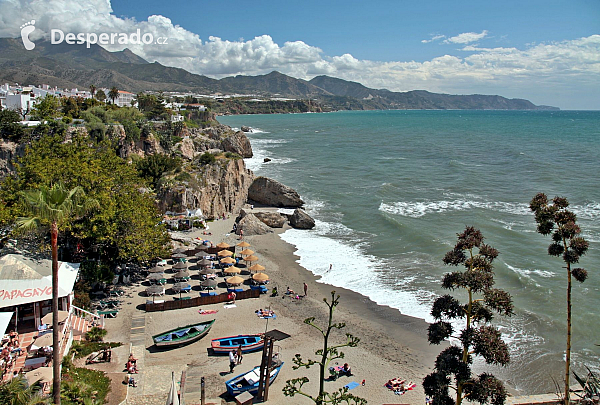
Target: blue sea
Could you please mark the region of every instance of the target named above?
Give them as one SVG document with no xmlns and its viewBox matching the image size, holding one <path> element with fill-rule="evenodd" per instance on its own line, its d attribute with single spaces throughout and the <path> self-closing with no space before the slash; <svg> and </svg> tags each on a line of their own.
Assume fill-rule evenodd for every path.
<svg viewBox="0 0 600 405">
<path fill-rule="evenodd" d="M 598 370 L 600 360 L 600 298 L 600 112 L 566 111 L 356 111 L 319 114 L 220 116 L 219 122 L 238 128 L 245 124 L 255 130 L 249 134 L 255 156 L 245 162 L 257 175 L 268 176 L 296 189 L 305 200 L 307 210 L 317 221 L 314 231 L 288 230 L 281 237 L 295 246 L 302 266 L 321 277 L 322 282 L 354 290 L 382 305 L 388 305 L 406 314 L 432 321 L 429 310 L 435 297 L 446 292 L 439 287 L 443 274 L 453 269 L 442 265 L 443 254 L 454 246 L 457 234 L 470 224 L 482 230 L 487 242 L 501 251 L 495 263 L 496 285 L 512 293 L 516 312 L 510 319 L 495 319 L 511 348 L 512 362 L 508 368 L 491 370 L 522 393 L 554 392 L 553 380 L 563 381 L 566 332 L 566 272 L 560 259 L 546 255 L 550 239 L 537 234 L 534 218 L 527 205 L 537 192 L 567 197 L 591 249 L 578 264 L 590 273 L 585 284 L 574 283 L 573 322 L 573 370 L 585 374 L 584 364 Z"/>
</svg>

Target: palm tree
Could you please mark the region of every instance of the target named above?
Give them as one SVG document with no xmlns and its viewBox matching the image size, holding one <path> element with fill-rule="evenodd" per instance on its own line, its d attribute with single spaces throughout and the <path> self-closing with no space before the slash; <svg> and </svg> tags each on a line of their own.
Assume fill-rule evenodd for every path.
<svg viewBox="0 0 600 405">
<path fill-rule="evenodd" d="M 29 385 L 25 377 L 21 375 L 13 378 L 10 381 L 0 384 L 0 403 L 10 405 L 47 405 L 48 401 L 44 396 L 42 390 L 42 386 L 39 382 Z"/>
<path fill-rule="evenodd" d="M 92 84 L 92 86 L 91 84 L 89 88 L 90 90 L 92 99 L 94 98 L 96 91 L 96 86 Z"/>
<path fill-rule="evenodd" d="M 119 96 L 119 90 L 115 87 L 113 86 L 110 90 L 108 96 L 112 101 L 113 105 L 115 102 L 115 98 L 116 100 Z"/>
<path fill-rule="evenodd" d="M 86 198 L 85 193 L 81 187 L 76 187 L 70 190 L 66 189 L 63 183 L 59 182 L 50 187 L 42 186 L 37 189 L 23 191 L 19 193 L 24 205 L 31 216 L 17 218 L 17 226 L 26 231 L 46 227 L 50 229 L 52 257 L 52 300 L 53 322 L 53 392 L 55 404 L 60 404 L 60 362 L 58 324 L 58 228 L 100 206 L 96 199 Z"/>
</svg>

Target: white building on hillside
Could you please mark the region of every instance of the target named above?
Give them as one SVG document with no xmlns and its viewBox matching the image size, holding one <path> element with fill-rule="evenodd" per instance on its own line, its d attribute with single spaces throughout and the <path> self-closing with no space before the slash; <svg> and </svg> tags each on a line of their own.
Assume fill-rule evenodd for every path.
<svg viewBox="0 0 600 405">
<path fill-rule="evenodd" d="M 6 94 L 6 108 L 13 110 L 21 110 L 25 112 L 30 111 L 33 106 L 34 101 L 30 94 Z"/>
<path fill-rule="evenodd" d="M 132 106 L 131 102 L 135 100 L 135 94 L 130 92 L 124 91 L 119 90 L 119 96 L 115 101 L 116 104 L 120 107 L 128 106 Z"/>
</svg>

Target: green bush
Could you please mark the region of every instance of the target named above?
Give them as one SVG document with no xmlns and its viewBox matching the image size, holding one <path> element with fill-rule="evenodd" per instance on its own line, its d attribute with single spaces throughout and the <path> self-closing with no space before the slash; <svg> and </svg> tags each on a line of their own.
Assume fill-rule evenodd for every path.
<svg viewBox="0 0 600 405">
<path fill-rule="evenodd" d="M 88 356 L 93 352 L 97 352 L 107 347 L 113 348 L 118 347 L 123 344 L 119 342 L 99 342 L 81 341 L 79 342 L 74 342 L 71 349 L 72 353 L 75 353 L 75 359 L 84 358 Z M 71 356 L 66 356 L 65 358 L 70 357 Z"/>
<path fill-rule="evenodd" d="M 85 368 L 65 367 L 64 366 L 61 384 L 61 403 L 65 405 L 79 405 L 90 404 L 99 405 L 104 404 L 106 397 L 110 390 L 110 379 L 104 372 Z"/>
<path fill-rule="evenodd" d="M 224 156 L 229 159 L 239 159 L 242 157 L 238 154 L 233 152 L 225 152 Z"/>
<path fill-rule="evenodd" d="M 215 155 L 212 154 L 208 152 L 205 152 L 205 153 L 201 155 L 199 159 L 199 163 L 202 165 L 214 164 L 216 161 Z"/>
<path fill-rule="evenodd" d="M 192 178 L 192 176 L 187 172 L 181 172 L 181 173 L 176 176 L 175 175 L 175 180 L 183 182 L 184 181 L 186 182 L 191 180 Z"/>
<path fill-rule="evenodd" d="M 106 330 L 98 327 L 93 327 L 90 331 L 86 333 L 86 339 L 91 342 L 102 342 L 103 339 L 107 332 Z"/>
</svg>

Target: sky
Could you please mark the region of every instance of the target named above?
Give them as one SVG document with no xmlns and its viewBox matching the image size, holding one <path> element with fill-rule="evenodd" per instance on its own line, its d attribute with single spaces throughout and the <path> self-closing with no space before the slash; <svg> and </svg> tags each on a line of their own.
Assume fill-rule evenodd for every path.
<svg viewBox="0 0 600 405">
<path fill-rule="evenodd" d="M 49 38 L 52 29 L 59 29 L 66 33 L 135 33 L 137 29 L 167 43 L 104 45 L 108 50 L 120 50 L 126 47 L 149 61 L 182 68 L 191 72 L 217 78 L 235 75 L 260 75 L 276 70 L 294 77 L 308 80 L 321 74 L 358 82 L 373 88 L 384 88 L 394 91 L 424 90 L 453 94 L 496 94 L 509 98 L 525 98 L 536 104 L 557 106 L 563 109 L 600 109 L 600 0 L 510 0 L 496 1 L 438 0 L 304 1 L 256 0 L 252 2 L 233 0 L 210 1 L 152 0 L 0 0 L 0 37 L 18 37 L 23 24 L 35 20 L 31 39 Z"/>
</svg>

